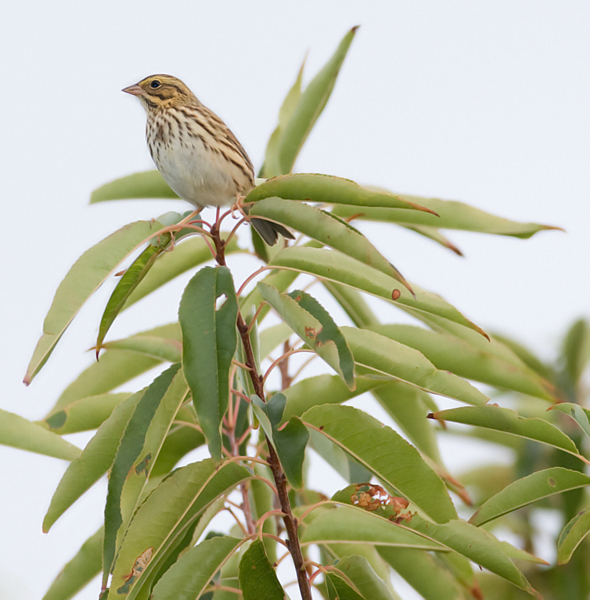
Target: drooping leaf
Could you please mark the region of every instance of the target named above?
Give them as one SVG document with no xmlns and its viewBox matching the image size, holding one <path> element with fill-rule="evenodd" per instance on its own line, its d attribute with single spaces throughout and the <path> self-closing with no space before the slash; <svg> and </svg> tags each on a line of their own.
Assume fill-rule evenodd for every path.
<svg viewBox="0 0 590 600">
<path fill-rule="evenodd" d="M 171 551 L 185 540 L 187 533 L 191 532 L 209 506 L 228 493 L 238 484 L 251 478 L 251 472 L 236 463 L 225 463 L 219 467 L 211 458 L 175 470 L 171 475 L 162 481 L 141 505 L 133 517 L 118 553 L 108 596 L 108 600 L 132 600 L 144 581 L 152 576 L 162 565 Z"/>
<path fill-rule="evenodd" d="M 411 282 L 415 296 L 405 289 L 396 280 L 373 268 L 363 265 L 358 261 L 342 253 L 309 247 L 288 247 L 278 252 L 271 261 L 270 265 L 313 275 L 321 279 L 343 284 L 385 300 L 419 319 L 434 315 L 485 335 L 479 327 L 470 321 L 454 307 L 439 296 L 423 289 Z"/>
<path fill-rule="evenodd" d="M 474 525 L 479 526 L 541 499 L 570 490 L 590 486 L 590 477 L 583 473 L 561 467 L 553 467 L 539 471 L 513 482 L 500 492 L 485 502 L 472 516 L 468 521 Z"/>
<path fill-rule="evenodd" d="M 368 561 L 364 557 L 357 555 L 342 557 L 335 566 L 336 570 L 328 572 L 331 582 L 338 591 L 338 597 L 342 600 L 346 600 L 347 596 L 342 593 L 342 583 L 347 587 L 349 587 L 347 582 L 350 581 L 354 587 L 355 593 L 358 592 L 362 598 L 369 600 L 398 600 L 398 595 L 394 596 L 390 590 L 372 568 Z M 341 582 L 336 582 L 337 578 Z"/>
<path fill-rule="evenodd" d="M 88 442 L 81 455 L 69 465 L 53 495 L 50 505 L 43 522 L 43 531 L 47 533 L 53 524 L 76 500 L 107 472 L 114 460 L 121 438 L 129 420 L 137 404 L 143 396 L 144 389 L 120 403 L 106 420 L 101 424 L 93 438 Z"/>
<path fill-rule="evenodd" d="M 474 407 L 464 407 L 440 411 L 433 413 L 428 417 L 443 421 L 451 421 L 491 429 L 549 445 L 574 455 L 582 460 L 587 462 L 579 453 L 573 441 L 556 427 L 547 421 L 536 417 L 530 418 L 521 417 L 516 411 L 494 405 L 486 405 Z"/>
<path fill-rule="evenodd" d="M 85 542 L 84 542 L 74 557 L 67 563 L 53 582 L 44 596 L 42 600 L 68 600 L 73 597 L 80 591 L 100 572 L 102 564 L 102 553 L 103 529 L 102 527 Z"/>
<path fill-rule="evenodd" d="M 168 233 L 160 244 L 150 244 L 135 260 L 132 264 L 125 272 L 120 279 L 110 297 L 105 308 L 101 320 L 96 345 L 96 353 L 97 357 L 107 333 L 114 321 L 125 305 L 129 297 L 133 292 L 155 263 L 160 253 L 164 251 L 171 242 L 171 238 Z"/>
<path fill-rule="evenodd" d="M 419 212 L 434 213 L 431 210 L 388 193 L 371 191 L 350 180 L 328 175 L 318 174 L 292 174 L 275 177 L 258 185 L 246 195 L 245 203 L 257 202 L 264 199 L 277 197 L 289 200 L 305 201 L 323 204 L 332 204 L 336 203 L 350 205 L 356 207 L 383 207 L 401 209 L 408 209 Z"/>
<path fill-rule="evenodd" d="M 55 433 L 14 413 L 0 409 L 0 444 L 65 460 L 71 461 L 80 456 L 81 450 L 74 445 L 69 443 Z"/>
<path fill-rule="evenodd" d="M 175 416 L 188 395 L 188 387 L 179 364 L 175 364 L 158 377 L 146 390 L 136 407 L 125 429 L 110 473 L 105 511 L 105 527 L 103 561 L 104 567 L 103 586 L 114 562 L 118 543 L 136 507 L 153 465 Z"/>
<path fill-rule="evenodd" d="M 186 288 L 180 303 L 179 315 L 183 336 L 183 367 L 187 381 L 191 390 L 200 425 L 205 435 L 212 456 L 217 460 L 221 460 L 221 423 L 229 403 L 229 373 L 237 344 L 236 322 L 238 305 L 231 272 L 227 267 L 204 267 L 193 277 Z"/>
<path fill-rule="evenodd" d="M 182 555 L 180 559 L 167 570 L 154 588 L 151 598 L 155 600 L 195 600 L 201 597 L 217 572 L 227 561 L 244 541 L 237 538 L 226 536 L 217 536 L 205 540 Z"/>
<path fill-rule="evenodd" d="M 106 350 L 126 350 L 162 361 L 166 361 L 171 363 L 180 362 L 182 357 L 182 344 L 176 339 L 157 336 L 139 335 L 135 335 L 124 339 L 116 340 L 102 344 L 102 348 Z"/>
<path fill-rule="evenodd" d="M 407 498 L 419 511 L 438 522 L 445 522 L 456 518 L 456 511 L 442 481 L 424 461 L 418 451 L 393 430 L 362 411 L 348 406 L 332 405 L 325 405 L 309 409 L 302 417 L 303 422 L 331 440 L 374 474 L 380 480 L 390 493 Z"/>
<path fill-rule="evenodd" d="M 309 434 L 305 426 L 298 417 L 292 417 L 284 426 L 279 428 L 282 418 L 287 398 L 280 392 L 274 394 L 265 404 L 256 396 L 252 402 L 252 406 L 260 421 L 260 410 L 264 413 L 268 419 L 270 426 L 267 436 L 271 439 L 289 483 L 296 489 L 303 487 L 303 462 Z"/>
<path fill-rule="evenodd" d="M 258 215 L 283 224 L 319 242 L 354 258 L 362 263 L 373 267 L 389 276 L 394 278 L 408 288 L 407 282 L 401 274 L 369 241 L 364 235 L 347 223 L 328 212 L 320 210 L 304 203 L 273 197 L 256 202 L 250 211 L 251 216 Z"/>
<path fill-rule="evenodd" d="M 580 427 L 586 436 L 590 437 L 590 411 L 589 411 L 578 404 L 564 402 L 553 405 L 550 409 L 560 411 L 571 417 Z"/>
<path fill-rule="evenodd" d="M 358 327 L 367 327 L 373 325 L 379 325 L 380 321 L 368 305 L 364 297 L 357 289 L 331 281 L 323 280 L 322 284 L 340 305 L 351 319 L 354 325 Z"/>
<path fill-rule="evenodd" d="M 399 197 L 405 200 L 427 208 L 437 216 L 424 212 L 420 213 L 400 210 L 396 207 L 384 208 L 368 207 L 361 211 L 357 210 L 343 202 L 334 208 L 334 213 L 341 217 L 346 218 L 354 216 L 361 219 L 394 223 L 431 226 L 440 229 L 453 229 L 500 235 L 507 235 L 527 239 L 539 231 L 559 229 L 555 227 L 533 223 L 524 223 L 513 221 L 490 214 L 474 207 L 460 202 L 421 197 L 402 193 Z"/>
<path fill-rule="evenodd" d="M 590 509 L 585 509 L 576 514 L 566 525 L 561 532 L 557 544 L 557 560 L 558 564 L 566 564 L 571 558 L 574 552 L 583 540 L 590 532 Z"/>
<path fill-rule="evenodd" d="M 46 424 L 51 430 L 61 435 L 96 429 L 110 416 L 115 408 L 122 402 L 132 395 L 129 393 L 108 393 L 78 400 L 51 415 L 41 422 Z"/>
<path fill-rule="evenodd" d="M 163 227 L 159 222 L 137 221 L 118 230 L 85 252 L 74 264 L 59 286 L 43 325 L 43 333 L 36 347 L 28 367 L 24 382 L 28 384 L 44 365 L 61 337 L 75 316 L 86 301 L 106 279 L 113 269 L 131 253 L 157 233 Z"/>
<path fill-rule="evenodd" d="M 471 404 L 484 404 L 488 399 L 485 395 L 461 378 L 446 371 L 438 369 L 418 351 L 372 331 L 343 326 L 341 329 L 348 344 L 352 351 L 357 368 L 364 367 L 368 373 L 387 376 L 416 386 L 424 390 L 459 400 Z"/>
<path fill-rule="evenodd" d="M 265 552 L 263 543 L 257 538 L 244 553 L 240 562 L 239 573 L 240 587 L 243 593 L 244 600 L 285 600 L 285 593 L 272 566 L 268 560 Z"/>
<path fill-rule="evenodd" d="M 349 388 L 354 389 L 354 365 L 350 351 L 342 334 L 327 311 L 314 299 L 303 291 L 296 291 L 289 295 L 280 293 L 277 289 L 261 281 L 258 286 L 262 296 L 281 316 L 284 320 L 303 341 L 307 344 L 341 376 Z"/>
<path fill-rule="evenodd" d="M 140 172 L 114 180 L 94 190 L 90 199 L 91 204 L 105 201 L 126 199 L 149 198 L 159 198 L 180 199 L 170 188 L 158 170 L 149 170 L 151 171 Z"/>
</svg>

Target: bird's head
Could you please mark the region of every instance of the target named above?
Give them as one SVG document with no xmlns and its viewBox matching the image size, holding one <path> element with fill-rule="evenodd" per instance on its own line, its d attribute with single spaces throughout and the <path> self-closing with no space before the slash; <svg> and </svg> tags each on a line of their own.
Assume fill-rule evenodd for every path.
<svg viewBox="0 0 590 600">
<path fill-rule="evenodd" d="M 197 99 L 187 86 L 179 79 L 169 75 L 152 75 L 145 78 L 136 84 L 125 88 L 121 91 L 137 96 L 146 110 L 147 111 L 155 110 L 196 103 Z"/>
</svg>

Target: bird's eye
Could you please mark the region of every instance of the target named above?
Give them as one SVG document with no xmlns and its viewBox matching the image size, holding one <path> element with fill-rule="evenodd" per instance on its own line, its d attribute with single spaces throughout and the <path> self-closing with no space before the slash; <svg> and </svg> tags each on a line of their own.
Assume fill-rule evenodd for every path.
<svg viewBox="0 0 590 600">
<path fill-rule="evenodd" d="M 153 89 L 156 89 L 160 87 L 161 84 L 159 80 L 154 80 L 150 83 L 150 87 Z"/>
</svg>

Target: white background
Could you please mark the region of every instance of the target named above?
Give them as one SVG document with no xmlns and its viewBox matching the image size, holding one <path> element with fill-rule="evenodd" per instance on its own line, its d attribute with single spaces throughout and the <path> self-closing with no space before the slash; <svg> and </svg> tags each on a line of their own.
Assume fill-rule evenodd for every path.
<svg viewBox="0 0 590 600">
<path fill-rule="evenodd" d="M 296 170 L 336 174 L 396 191 L 461 200 L 506 217 L 562 226 L 568 233 L 546 232 L 526 240 L 452 232 L 450 236 L 465 252 L 464 260 L 427 241 L 389 227 L 378 227 L 378 245 L 409 280 L 442 295 L 482 327 L 511 333 L 549 359 L 565 328 L 578 316 L 588 316 L 590 81 L 590 6 L 587 2 L 511 1 L 296 1 L 204 2 L 156 1 L 50 2 L 24 0 L 4 5 L 0 22 L 0 138 L 3 229 L 1 382 L 0 407 L 36 420 L 45 414 L 67 383 L 92 359 L 85 350 L 91 346 L 108 289 L 86 307 L 30 389 L 20 383 L 56 287 L 78 255 L 126 222 L 188 208 L 182 203 L 139 201 L 88 206 L 89 192 L 108 180 L 152 167 L 143 136 L 145 116 L 137 101 L 119 91 L 148 74 L 163 72 L 181 77 L 205 103 L 227 121 L 259 167 L 280 106 L 308 49 L 307 80 L 327 60 L 348 28 L 361 24 L 329 104 L 299 159 Z M 104 486 L 98 486 L 74 506 L 46 536 L 41 533 L 42 518 L 66 464 L 60 461 L 0 447 L 3 480 L 0 490 L 0 598 L 39 599 L 61 567 L 100 523 Z M 182 282 L 159 295 L 158 303 L 139 305 L 115 326 L 111 338 L 174 319 Z M 78 597 L 97 598 L 97 586 Z"/>
</svg>

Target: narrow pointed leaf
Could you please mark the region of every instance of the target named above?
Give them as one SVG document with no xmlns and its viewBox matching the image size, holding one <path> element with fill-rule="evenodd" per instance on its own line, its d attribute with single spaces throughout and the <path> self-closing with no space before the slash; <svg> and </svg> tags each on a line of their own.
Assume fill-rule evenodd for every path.
<svg viewBox="0 0 590 600">
<path fill-rule="evenodd" d="M 488 399 L 485 395 L 461 378 L 446 371 L 436 369 L 434 365 L 418 351 L 372 331 L 343 326 L 341 329 L 353 353 L 356 365 L 367 368 L 371 372 L 391 377 L 409 383 L 427 391 L 459 400 L 471 404 L 484 404 Z"/>
<path fill-rule="evenodd" d="M 284 137 L 285 129 L 289 122 L 300 101 L 301 95 L 301 87 L 304 68 L 305 64 L 304 60 L 297 77 L 292 87 L 285 98 L 279 112 L 278 124 L 271 136 L 267 144 L 264 163 L 260 173 L 260 177 L 267 178 L 283 174 L 279 156 L 281 148 L 281 143 Z"/>
<path fill-rule="evenodd" d="M 123 533 L 136 506 L 173 419 L 189 393 L 179 363 L 169 368 L 148 387 L 136 407 L 128 423 L 122 438 L 110 473 L 105 511 L 105 528 L 103 562 L 104 566 L 103 583 L 113 565 L 118 541 Z"/>
<path fill-rule="evenodd" d="M 439 420 L 461 423 L 499 431 L 516 436 L 546 444 L 574 455 L 582 460 L 587 461 L 579 453 L 573 441 L 556 427 L 550 423 L 540 418 L 528 418 L 522 417 L 515 411 L 495 405 L 487 405 L 474 407 L 464 407 L 440 411 L 432 413 L 429 417 Z"/>
<path fill-rule="evenodd" d="M 441 233 L 439 229 L 435 227 L 415 225 L 417 226 L 408 225 L 404 225 L 405 228 L 431 240 L 435 242 L 459 256 L 463 256 L 462 252 L 454 243 Z"/>
<path fill-rule="evenodd" d="M 101 347 L 106 350 L 118 349 L 119 350 L 127 350 L 160 360 L 173 363 L 181 361 L 182 355 L 182 344 L 176 339 L 165 338 L 154 336 L 140 335 L 142 336 L 132 336 L 122 339 L 104 343 Z"/>
<path fill-rule="evenodd" d="M 583 540 L 590 532 L 590 509 L 586 509 L 581 511 L 570 520 L 560 533 L 557 545 L 557 560 L 558 564 L 566 564 L 571 558 L 574 552 Z"/>
<path fill-rule="evenodd" d="M 129 393 L 120 393 L 112 394 L 108 393 L 78 400 L 67 406 L 63 409 L 54 413 L 43 421 L 51 430 L 61 435 L 96 429 L 110 416 L 115 408 L 122 402 L 132 395 Z"/>
<path fill-rule="evenodd" d="M 260 410 L 266 415 L 268 422 L 265 431 L 273 443 L 288 481 L 296 489 L 303 487 L 303 462 L 305 454 L 305 450 L 309 436 L 307 429 L 298 417 L 292 417 L 284 426 L 279 428 L 282 418 L 287 398 L 281 393 L 276 393 L 265 403 L 257 397 L 253 397 L 252 406 L 260 420 Z"/>
<path fill-rule="evenodd" d="M 353 27 L 345 36 L 331 58 L 312 80 L 302 94 L 288 121 L 285 125 L 278 147 L 279 164 L 282 173 L 289 173 L 292 169 L 298 154 L 329 99 L 339 72 L 358 27 Z"/>
<path fill-rule="evenodd" d="M 307 273 L 320 278 L 349 286 L 385 300 L 419 319 L 435 315 L 473 330 L 485 336 L 484 332 L 476 325 L 470 321 L 455 308 L 439 296 L 423 289 L 415 284 L 411 283 L 415 296 L 401 286 L 398 281 L 371 267 L 366 266 L 354 259 L 341 253 L 309 247 L 288 247 L 278 252 L 273 258 L 270 265 Z"/>
<path fill-rule="evenodd" d="M 393 430 L 361 411 L 352 407 L 336 405 L 326 405 L 310 409 L 302 417 L 303 422 L 331 440 L 374 474 L 392 494 L 405 497 L 416 506 L 419 511 L 438 522 L 445 522 L 456 518 L 456 512 L 442 481 L 424 461 L 418 451 Z"/>
<path fill-rule="evenodd" d="M 397 324 L 373 326 L 369 329 L 418 350 L 439 369 L 446 370 L 468 379 L 482 382 L 493 386 L 521 392 L 530 395 L 554 401 L 554 390 L 552 385 L 526 366 L 515 355 L 508 359 L 500 356 L 493 346 L 501 343 L 484 340 L 476 345 L 445 332 L 437 332 L 414 326 Z M 475 341 L 479 342 L 482 336 L 475 336 Z"/>
<path fill-rule="evenodd" d="M 339 573 L 342 573 L 344 577 L 343 582 L 351 581 L 355 589 L 360 593 L 361 597 L 370 600 L 398 600 L 398 596 L 393 594 L 375 572 L 369 563 L 364 557 L 357 555 L 352 555 L 340 559 L 336 565 L 337 571 L 331 571 L 329 575 L 334 583 L 334 578 L 339 577 Z M 341 600 L 345 600 L 345 596 L 340 595 Z"/>
<path fill-rule="evenodd" d="M 301 538 L 302 545 L 342 542 L 356 544 L 367 543 L 376 545 L 409 548 L 417 548 L 433 551 L 449 551 L 446 547 L 417 533 L 412 530 L 389 521 L 387 517 L 380 516 L 374 513 L 350 506 L 341 505 L 334 508 L 322 511 L 306 526 Z"/>
<path fill-rule="evenodd" d="M 141 505 L 133 517 L 118 553 L 108 596 L 108 600 L 134 598 L 142 583 L 153 576 L 161 567 L 171 551 L 185 540 L 187 534 L 193 531 L 196 524 L 210 506 L 240 483 L 249 479 L 252 475 L 247 469 L 234 463 L 227 463 L 219 467 L 211 458 L 175 470 L 171 475 L 162 481 Z"/>
<path fill-rule="evenodd" d="M 195 600 L 201 596 L 212 580 L 217 571 L 222 567 L 244 541 L 237 538 L 226 536 L 218 536 L 205 540 L 185 553 L 162 577 L 155 586 L 151 596 L 152 600 Z"/>
<path fill-rule="evenodd" d="M 496 216 L 461 202 L 440 200 L 435 198 L 427 198 L 405 194 L 400 194 L 401 198 L 429 209 L 438 216 L 424 212 L 420 213 L 400 210 L 395 207 L 389 208 L 368 208 L 362 211 L 355 210 L 349 206 L 344 206 L 344 202 L 334 208 L 334 213 L 343 218 L 354 216 L 359 219 L 405 224 L 430 226 L 440 229 L 450 229 L 471 231 L 491 234 L 512 236 L 525 239 L 540 231 L 558 229 L 552 226 L 530 223 L 517 222 Z"/>
<path fill-rule="evenodd" d="M 96 345 L 96 351 L 97 357 L 107 333 L 115 319 L 125 305 L 129 297 L 154 264 L 159 255 L 170 244 L 170 235 L 168 234 L 162 244 L 154 245 L 150 244 L 147 247 L 126 270 L 120 279 L 110 297 L 105 308 L 101 320 Z"/>
<path fill-rule="evenodd" d="M 102 547 L 103 531 L 102 526 L 98 531 L 87 540 L 80 548 L 76 555 L 67 563 L 51 585 L 42 600 L 68 600 L 73 597 L 87 585 L 100 572 L 102 564 L 102 555 L 101 551 Z"/>
<path fill-rule="evenodd" d="M 354 365 L 350 351 L 342 334 L 327 311 L 314 299 L 304 292 L 296 291 L 289 295 L 280 293 L 277 289 L 261 281 L 258 286 L 262 296 L 281 316 L 297 335 L 343 378 L 349 388 L 354 389 Z"/>
<path fill-rule="evenodd" d="M 38 424 L 32 422 L 19 415 L 0 409 L 0 444 L 65 460 L 71 461 L 80 456 L 81 450 L 74 445 L 69 443 L 55 433 Z"/>
<path fill-rule="evenodd" d="M 229 403 L 229 373 L 237 344 L 236 322 L 238 306 L 231 271 L 226 267 L 204 267 L 192 278 L 185 290 L 180 304 L 179 315 L 183 337 L 183 367 L 187 381 L 191 390 L 200 425 L 205 435 L 212 456 L 217 460 L 221 460 L 221 423 Z M 217 302 L 222 302 L 220 307 L 215 306 Z"/>
<path fill-rule="evenodd" d="M 379 320 L 367 303 L 364 297 L 358 290 L 351 287 L 323 279 L 322 284 L 340 305 L 351 319 L 354 325 L 361 328 L 380 324 Z"/>
<path fill-rule="evenodd" d="M 274 197 L 262 200 L 256 203 L 249 212 L 251 216 L 255 215 L 262 216 L 285 225 L 323 244 L 350 256 L 362 263 L 373 267 L 389 276 L 394 278 L 407 287 L 409 286 L 398 270 L 387 260 L 380 253 L 367 238 L 356 229 L 344 221 L 327 212 L 306 204 Z"/>
<path fill-rule="evenodd" d="M 583 319 L 579 319 L 570 327 L 564 340 L 562 353 L 565 359 L 565 366 L 568 374 L 571 380 L 574 384 L 578 384 L 580 379 L 588 365 L 590 358 L 590 327 L 589 322 Z"/>
<path fill-rule="evenodd" d="M 28 384 L 46 362 L 64 332 L 87 299 L 97 290 L 115 267 L 137 248 L 163 227 L 159 222 L 137 221 L 118 230 L 85 252 L 74 264 L 59 286 L 43 325 L 43 332 L 31 359 L 24 381 Z"/>
<path fill-rule="evenodd" d="M 463 600 L 460 584 L 450 571 L 446 568 L 431 554 L 422 550 L 406 549 L 384 546 L 377 547 L 379 553 L 393 569 L 399 575 L 404 579 L 426 600 Z"/>
<path fill-rule="evenodd" d="M 95 361 L 86 369 L 65 389 L 50 412 L 49 415 L 80 399 L 109 392 L 158 365 L 163 361 L 159 358 L 153 358 L 139 354 L 134 351 L 127 351 L 114 349 L 106 351 L 102 354 L 100 362 Z M 180 344 L 180 328 L 178 323 L 173 323 L 139 333 L 131 337 L 140 337 L 145 336 L 173 340 Z"/>
<path fill-rule="evenodd" d="M 202 264 L 212 260 L 212 255 L 210 250 L 203 238 L 199 236 L 186 239 L 174 246 L 173 252 L 167 252 L 161 255 L 147 274 L 129 296 L 122 310 L 125 310 L 141 299 L 180 275 Z M 238 245 L 238 238 L 234 235 L 228 242 L 224 249 L 225 255 L 244 251 Z M 227 238 L 228 233 L 221 231 L 222 239 Z"/>
<path fill-rule="evenodd" d="M 180 199 L 170 188 L 158 170 L 149 170 L 151 171 L 140 172 L 114 180 L 96 189 L 91 195 L 90 204 L 113 200 L 145 198 L 159 198 Z"/>
<path fill-rule="evenodd" d="M 388 193 L 373 191 L 362 187 L 353 181 L 333 176 L 320 174 L 293 174 L 276 177 L 268 180 L 255 187 L 246 197 L 245 203 L 257 202 L 266 198 L 278 197 L 289 200 L 296 200 L 324 204 L 332 204 L 336 203 L 350 205 L 358 210 L 358 207 L 382 207 L 402 209 L 408 209 L 419 212 L 434 213 L 431 209 L 426 208 Z"/>
<path fill-rule="evenodd" d="M 553 467 L 539 471 L 513 482 L 500 492 L 485 502 L 468 521 L 474 525 L 480 526 L 522 507 L 547 497 L 570 490 L 590 486 L 590 477 L 583 473 L 561 467 Z"/>
<path fill-rule="evenodd" d="M 589 421 L 590 412 L 579 405 L 579 404 L 563 402 L 565 403 L 559 403 L 551 407 L 552 410 L 558 410 L 570 416 L 580 427 L 587 436 L 590 437 L 590 419 Z"/>
<path fill-rule="evenodd" d="M 239 575 L 240 587 L 243 593 L 244 600 L 285 600 L 285 593 L 270 562 L 269 562 L 265 552 L 263 543 L 257 538 L 244 553 L 240 562 Z"/>
<path fill-rule="evenodd" d="M 98 429 L 96 433 L 83 450 L 81 455 L 69 465 L 53 495 L 50 505 L 43 522 L 43 531 L 47 532 L 55 522 L 74 502 L 108 471 L 114 461 L 121 438 L 129 420 L 143 394 L 142 390 L 118 405 Z"/>
</svg>

